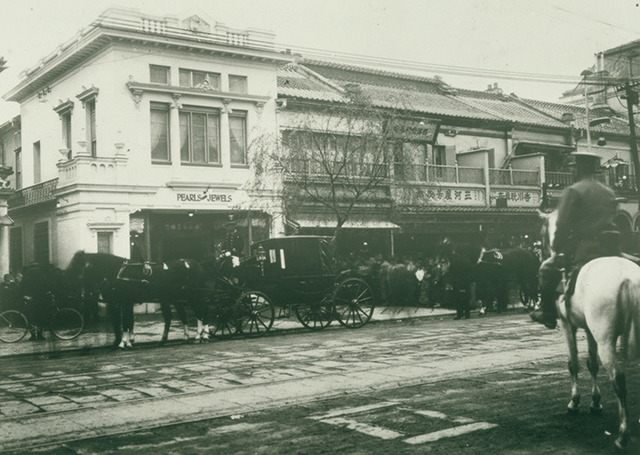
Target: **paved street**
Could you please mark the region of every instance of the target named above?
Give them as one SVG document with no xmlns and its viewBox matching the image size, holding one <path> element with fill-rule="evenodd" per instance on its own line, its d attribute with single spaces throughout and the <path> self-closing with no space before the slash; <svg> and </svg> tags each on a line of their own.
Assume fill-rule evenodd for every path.
<svg viewBox="0 0 640 455">
<path fill-rule="evenodd" d="M 178 343 L 161 349 L 151 344 L 127 352 L 99 351 L 90 356 L 59 353 L 56 358 L 8 357 L 0 360 L 3 373 L 0 383 L 0 418 L 1 449 L 19 451 L 39 447 L 59 454 L 62 447 L 83 447 L 104 436 L 129 434 L 136 441 L 155 428 L 219 418 L 228 424 L 259 412 L 287 412 L 288 407 L 313 406 L 325 401 L 315 421 L 306 419 L 306 425 L 349 427 L 349 416 L 321 414 L 348 404 L 344 398 L 394 391 L 431 384 L 450 384 L 461 379 L 478 378 L 498 372 L 508 375 L 509 381 L 496 383 L 508 388 L 537 377 L 541 385 L 534 390 L 533 400 L 546 407 L 539 414 L 563 412 L 569 393 L 569 380 L 564 369 L 566 348 L 560 331 L 549 331 L 529 322 L 525 312 L 513 311 L 506 315 L 455 321 L 450 318 L 426 318 L 382 321 L 355 331 L 337 328 L 318 333 L 302 331 L 256 339 L 238 339 L 199 345 Z M 489 419 L 472 419 L 481 432 L 490 432 L 495 424 Z M 610 417 L 614 408 L 609 385 L 603 384 Z M 447 413 L 446 409 L 432 404 L 416 411 Z M 553 393 L 548 394 L 543 386 L 547 374 L 552 374 Z M 477 401 L 473 398 L 456 404 L 477 410 Z M 91 449 L 91 453 L 108 452 L 113 443 L 103 441 L 100 450 Z M 318 450 L 298 448 L 291 453 L 314 453 Z M 383 403 L 397 397 L 375 398 L 372 403 Z M 176 437 L 190 429 L 172 427 Z M 631 395 L 637 382 L 630 381 Z M 198 425 L 221 426 L 219 422 Z M 232 453 L 245 452 L 236 446 Z M 158 451 L 152 444 L 147 452 Z M 247 449 L 246 453 L 260 452 L 256 449 Z M 424 434 L 414 429 L 415 437 Z M 338 403 L 327 401 L 338 397 Z M 174 453 L 182 453 L 177 445 Z"/>
</svg>

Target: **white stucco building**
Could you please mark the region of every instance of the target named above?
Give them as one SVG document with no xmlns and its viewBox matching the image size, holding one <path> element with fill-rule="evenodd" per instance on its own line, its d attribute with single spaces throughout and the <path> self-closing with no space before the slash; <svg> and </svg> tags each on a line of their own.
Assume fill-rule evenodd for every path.
<svg viewBox="0 0 640 455">
<path fill-rule="evenodd" d="M 248 245 L 250 241 L 282 231 L 282 219 L 268 192 L 249 194 L 244 186 L 251 172 L 247 149 L 254 138 L 276 132 L 276 68 L 294 59 L 291 55 L 273 48 L 273 34 L 259 30 L 233 30 L 206 17 L 154 17 L 131 10 L 110 9 L 26 73 L 20 83 L 3 98 L 20 103 L 20 137 L 17 144 L 4 147 L 4 165 L 14 168 L 8 183 L 18 191 L 8 204 L 14 223 L 10 228 L 12 267 L 43 260 L 64 267 L 75 251 L 106 252 L 142 260 L 155 260 L 184 254 L 200 258 L 214 253 L 230 215 L 234 216 Z"/>
</svg>

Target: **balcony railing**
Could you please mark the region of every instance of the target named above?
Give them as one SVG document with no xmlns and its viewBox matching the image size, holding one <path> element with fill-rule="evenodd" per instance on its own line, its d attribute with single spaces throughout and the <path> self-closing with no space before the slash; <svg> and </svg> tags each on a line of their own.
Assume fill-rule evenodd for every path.
<svg viewBox="0 0 640 455">
<path fill-rule="evenodd" d="M 459 183 L 484 184 L 484 170 L 481 168 L 424 164 L 416 164 L 394 163 L 394 181 L 397 183 L 404 182 L 447 183 Z"/>
<path fill-rule="evenodd" d="M 57 189 L 58 178 L 36 184 L 35 185 L 18 190 L 9 198 L 8 203 L 10 209 L 28 206 L 55 200 L 53 193 Z"/>
<path fill-rule="evenodd" d="M 364 162 L 358 163 L 330 162 L 314 161 L 301 159 L 289 160 L 289 170 L 291 174 L 302 176 L 303 175 L 317 177 L 341 177 L 345 178 L 354 177 L 382 179 L 387 179 L 389 176 L 389 167 L 387 163 L 378 163 Z"/>
<path fill-rule="evenodd" d="M 540 186 L 540 174 L 538 170 L 518 170 L 510 168 L 506 169 L 489 169 L 489 176 L 490 184 L 494 185 L 511 186 Z"/>
</svg>

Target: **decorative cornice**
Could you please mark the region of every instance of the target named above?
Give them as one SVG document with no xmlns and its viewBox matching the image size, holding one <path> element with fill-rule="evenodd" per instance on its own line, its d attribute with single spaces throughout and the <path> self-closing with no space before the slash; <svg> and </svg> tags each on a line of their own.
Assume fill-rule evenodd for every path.
<svg viewBox="0 0 640 455">
<path fill-rule="evenodd" d="M 62 115 L 73 110 L 74 102 L 68 99 L 66 100 L 68 101 L 63 102 L 59 99 L 59 104 L 52 109 L 59 115 Z"/>
<path fill-rule="evenodd" d="M 136 104 L 140 104 L 143 93 L 152 93 L 165 94 L 171 96 L 174 100 L 178 99 L 182 96 L 193 96 L 211 99 L 217 99 L 226 104 L 226 101 L 230 102 L 248 102 L 256 104 L 264 104 L 271 98 L 267 96 L 242 94 L 220 91 L 214 91 L 188 87 L 143 83 L 130 80 L 126 84 L 132 95 Z"/>
<path fill-rule="evenodd" d="M 77 98 L 82 102 L 83 106 L 86 102 L 94 99 L 98 96 L 99 90 L 96 86 L 92 86 L 88 89 L 84 87 L 83 86 L 83 90 L 80 94 L 76 95 L 76 99 Z"/>
</svg>

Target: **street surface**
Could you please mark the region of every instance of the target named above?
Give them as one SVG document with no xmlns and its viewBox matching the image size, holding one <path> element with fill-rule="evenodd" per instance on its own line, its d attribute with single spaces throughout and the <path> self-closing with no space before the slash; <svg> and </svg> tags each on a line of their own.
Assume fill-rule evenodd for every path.
<svg viewBox="0 0 640 455">
<path fill-rule="evenodd" d="M 81 453 L 245 453 L 249 454 L 320 453 L 416 453 L 523 454 L 556 453 L 581 454 L 611 453 L 617 428 L 617 413 L 614 394 L 602 370 L 601 381 L 605 411 L 600 418 L 588 414 L 589 382 L 585 366 L 582 370 L 582 412 L 572 417 L 565 413 L 570 394 L 564 337 L 559 330 L 551 331 L 530 322 L 526 313 L 514 310 L 505 315 L 459 320 L 425 318 L 375 322 L 355 331 L 337 327 L 321 332 L 278 333 L 264 338 L 218 341 L 207 344 L 176 344 L 161 348 L 151 345 L 124 352 L 102 350 L 90 355 L 58 353 L 51 358 L 30 356 L 0 359 L 0 449 L 8 453 L 76 454 Z M 635 362 L 627 368 L 632 442 L 627 453 L 640 453 L 638 442 L 640 409 L 640 366 Z M 580 345 L 584 365 L 586 343 L 582 335 Z"/>
</svg>

